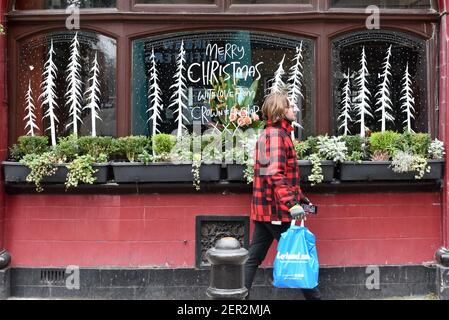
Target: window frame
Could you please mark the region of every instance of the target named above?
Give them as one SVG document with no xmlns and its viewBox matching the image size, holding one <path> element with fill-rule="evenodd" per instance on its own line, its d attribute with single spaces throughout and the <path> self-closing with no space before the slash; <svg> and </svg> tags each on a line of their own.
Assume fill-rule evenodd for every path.
<svg viewBox="0 0 449 320">
<path fill-rule="evenodd" d="M 345 12 L 328 10 L 326 6 L 329 2 L 313 1 L 319 5 L 317 11 L 296 13 L 234 14 L 203 12 L 199 14 L 193 13 L 185 14 L 165 13 L 133 12 L 130 0 L 117 0 L 117 8 L 92 10 L 82 9 L 83 18 L 81 24 L 82 30 L 100 33 L 113 38 L 117 41 L 117 77 L 116 81 L 117 105 L 116 113 L 117 125 L 117 136 L 126 136 L 131 134 L 132 43 L 135 39 L 169 33 L 194 30 L 198 31 L 212 29 L 242 29 L 254 31 L 283 33 L 288 35 L 308 38 L 315 42 L 315 77 L 314 81 L 315 135 L 333 132 L 332 112 L 331 43 L 335 37 L 365 28 L 366 14 L 355 10 Z M 16 115 L 18 94 L 16 85 L 20 44 L 25 38 L 64 28 L 67 15 L 64 10 L 33 10 L 29 11 L 11 11 L 7 13 L 8 25 L 8 89 L 10 117 L 9 124 L 9 146 L 16 142 L 21 128 L 21 119 Z M 388 11 L 382 18 L 382 27 L 412 34 L 426 40 L 426 51 L 428 66 L 437 65 L 438 59 L 438 41 L 436 25 L 439 21 L 439 13 L 410 10 Z M 427 98 L 430 118 L 429 131 L 434 137 L 438 135 L 438 81 L 436 68 L 427 67 Z M 327 88 L 326 94 L 319 88 Z M 229 4 L 229 0 L 219 0 Z"/>
</svg>

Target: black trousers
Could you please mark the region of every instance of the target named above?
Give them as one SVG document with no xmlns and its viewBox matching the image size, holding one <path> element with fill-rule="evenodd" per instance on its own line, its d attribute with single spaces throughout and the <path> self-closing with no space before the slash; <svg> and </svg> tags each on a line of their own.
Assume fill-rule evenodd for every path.
<svg viewBox="0 0 449 320">
<path fill-rule="evenodd" d="M 249 258 L 245 265 L 245 285 L 248 290 L 250 290 L 257 270 L 260 265 L 264 260 L 269 249 L 274 239 L 279 241 L 281 234 L 288 230 L 291 224 L 289 223 L 283 223 L 280 225 L 274 225 L 270 222 L 263 222 L 255 221 L 255 227 L 249 251 Z M 313 289 L 301 289 L 306 300 L 321 300 L 321 294 L 317 287 Z"/>
</svg>

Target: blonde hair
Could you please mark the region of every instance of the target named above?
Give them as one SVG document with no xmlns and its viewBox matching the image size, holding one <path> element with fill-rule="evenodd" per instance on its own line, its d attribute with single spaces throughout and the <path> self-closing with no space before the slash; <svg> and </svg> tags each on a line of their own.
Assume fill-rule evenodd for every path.
<svg viewBox="0 0 449 320">
<path fill-rule="evenodd" d="M 266 120 L 271 120 L 274 124 L 280 121 L 284 118 L 285 114 L 285 108 L 289 106 L 290 103 L 288 97 L 287 93 L 283 92 L 281 93 L 272 93 L 267 96 L 262 107 L 263 118 Z"/>
</svg>

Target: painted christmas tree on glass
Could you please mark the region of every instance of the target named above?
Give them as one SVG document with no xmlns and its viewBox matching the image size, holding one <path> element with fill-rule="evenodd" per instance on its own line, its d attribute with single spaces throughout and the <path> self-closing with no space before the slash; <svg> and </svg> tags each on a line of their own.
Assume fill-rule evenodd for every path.
<svg viewBox="0 0 449 320">
<path fill-rule="evenodd" d="M 292 103 L 294 107 L 296 112 L 300 112 L 301 108 L 299 105 L 300 97 L 304 98 L 302 91 L 302 86 L 303 72 L 302 74 L 303 67 L 302 63 L 303 57 L 303 42 L 301 42 L 300 46 L 296 48 L 296 53 L 293 59 L 293 64 L 290 70 L 290 76 L 288 80 L 289 84 L 289 99 L 291 103 Z M 291 123 L 295 128 L 302 129 L 302 126 L 296 122 Z M 292 140 L 295 140 L 295 130 L 292 133 Z"/>
<path fill-rule="evenodd" d="M 99 77 L 100 69 L 98 61 L 98 54 L 96 51 L 95 55 L 93 65 L 91 69 L 91 78 L 89 79 L 90 87 L 86 93 L 87 97 L 87 105 L 83 108 L 91 111 L 91 123 L 92 131 L 91 133 L 93 137 L 97 136 L 96 123 L 97 119 L 101 121 L 99 114 L 100 107 L 99 105 L 101 92 L 100 88 Z"/>
<path fill-rule="evenodd" d="M 25 97 L 26 103 L 26 115 L 24 119 L 22 120 L 26 120 L 25 130 L 29 130 L 26 135 L 32 136 L 34 137 L 36 133 L 35 131 L 39 130 L 39 129 L 36 123 L 36 119 L 35 110 L 36 108 L 34 102 L 32 89 L 31 84 L 31 80 L 29 80 L 29 84 L 27 92 Z"/>
<path fill-rule="evenodd" d="M 282 60 L 279 64 L 279 66 L 274 76 L 273 83 L 269 90 L 270 93 L 280 93 L 284 91 L 286 86 L 286 85 L 282 78 L 284 76 L 285 72 L 283 66 L 285 59 L 285 55 L 284 55 Z"/>
<path fill-rule="evenodd" d="M 365 133 L 368 128 L 366 126 L 367 117 L 373 118 L 371 111 L 370 100 L 371 94 L 368 88 L 368 77 L 369 73 L 367 63 L 365 51 L 365 46 L 362 49 L 362 56 L 360 61 L 361 67 L 358 77 L 356 79 L 356 84 L 358 89 L 358 93 L 356 99 L 355 109 L 357 113 L 358 118 L 357 123 L 360 123 L 360 136 L 365 138 Z"/>
<path fill-rule="evenodd" d="M 71 122 L 65 127 L 72 128 L 73 132 L 77 137 L 78 133 L 78 123 L 82 121 L 80 116 L 82 111 L 82 83 L 80 73 L 81 68 L 80 59 L 80 47 L 78 39 L 78 33 L 76 33 L 70 47 L 71 51 L 70 57 L 70 61 L 67 70 L 67 80 L 68 84 L 66 96 L 67 99 L 66 106 L 68 106 L 71 119 Z"/>
<path fill-rule="evenodd" d="M 53 146 L 56 146 L 57 143 L 56 138 L 56 126 L 59 121 L 54 111 L 58 108 L 56 92 L 56 86 L 57 68 L 54 62 L 54 53 L 55 55 L 53 40 L 52 38 L 48 55 L 48 59 L 44 66 L 43 81 L 41 85 L 43 92 L 38 99 L 42 101 L 42 106 L 47 108 L 44 115 L 44 119 L 48 118 L 50 122 L 50 127 L 46 130 L 50 130 L 51 134 L 51 141 Z"/>
<path fill-rule="evenodd" d="M 153 137 L 161 131 L 158 129 L 159 123 L 162 119 L 160 113 L 163 109 L 162 98 L 162 92 L 159 85 L 159 76 L 155 59 L 154 48 L 152 49 L 151 58 L 150 56 L 152 66 L 150 71 L 149 90 L 149 106 L 147 111 L 150 115 L 148 122 L 151 122 L 152 128 L 152 135 Z"/>
<path fill-rule="evenodd" d="M 187 97 L 186 93 L 187 89 L 186 84 L 186 79 L 184 74 L 185 70 L 185 65 L 186 61 L 185 56 L 184 43 L 182 40 L 177 61 L 177 71 L 174 77 L 175 83 L 169 89 L 176 89 L 171 98 L 171 103 L 168 108 L 174 107 L 177 109 L 173 112 L 177 114 L 177 118 L 176 120 L 178 124 L 177 133 L 178 140 L 182 137 L 183 131 L 187 127 L 184 125 L 184 121 L 188 123 L 188 120 L 184 114 L 184 110 L 188 110 L 186 103 Z"/>
<path fill-rule="evenodd" d="M 414 114 L 415 110 L 414 106 L 415 104 L 415 100 L 413 95 L 412 82 L 411 76 L 409 72 L 409 64 L 407 63 L 403 79 L 401 95 L 402 95 L 401 99 L 402 103 L 401 108 L 406 117 L 405 121 L 403 123 L 406 125 L 404 130 L 410 133 L 414 132 L 412 128 L 412 122 L 415 118 Z"/>
<path fill-rule="evenodd" d="M 374 112 L 381 113 L 381 117 L 378 122 L 381 122 L 381 130 L 383 133 L 386 129 L 387 122 L 391 122 L 394 123 L 395 119 L 392 114 L 393 111 L 392 106 L 392 102 L 390 98 L 390 78 L 392 75 L 390 71 L 391 69 L 391 61 L 390 63 L 392 46 L 390 45 L 387 52 L 387 55 L 382 66 L 383 70 L 381 75 L 382 83 L 378 86 L 379 90 L 376 94 L 377 99 L 376 106 L 380 106 Z"/>
<path fill-rule="evenodd" d="M 304 98 L 302 91 L 302 86 L 303 72 L 302 74 L 303 67 L 302 63 L 303 57 L 303 42 L 301 42 L 300 46 L 296 48 L 296 52 L 295 56 L 293 60 L 293 65 L 290 69 L 290 76 L 288 80 L 290 84 L 289 87 L 289 98 L 295 107 L 297 112 L 299 109 L 299 103 L 300 97 Z"/>
<path fill-rule="evenodd" d="M 337 120 L 341 122 L 341 124 L 338 129 L 343 131 L 343 135 L 350 135 L 351 133 L 349 129 L 349 124 L 353 121 L 351 117 L 350 112 L 352 111 L 351 100 L 350 77 L 350 71 L 348 68 L 348 73 L 344 75 L 346 82 L 342 94 L 341 108 L 341 112 Z"/>
</svg>

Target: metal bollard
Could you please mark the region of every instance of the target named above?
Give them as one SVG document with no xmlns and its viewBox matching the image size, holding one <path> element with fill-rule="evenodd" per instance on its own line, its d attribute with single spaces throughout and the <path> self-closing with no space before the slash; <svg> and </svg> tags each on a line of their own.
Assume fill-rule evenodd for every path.
<svg viewBox="0 0 449 320">
<path fill-rule="evenodd" d="M 228 237 L 218 240 L 214 248 L 209 249 L 206 253 L 206 258 L 211 264 L 210 285 L 206 292 L 207 296 L 213 300 L 242 300 L 247 296 L 248 291 L 244 284 L 244 265 L 248 258 L 248 250 L 241 248 L 239 241 L 235 238 Z"/>
<path fill-rule="evenodd" d="M 441 265 L 445 267 L 449 267 L 449 249 L 443 248 L 445 247 L 440 247 L 437 251 L 435 255 L 436 261 Z"/>
<path fill-rule="evenodd" d="M 10 264 L 11 260 L 11 255 L 5 250 L 1 251 L 0 252 L 0 270 L 5 268 Z"/>
</svg>

